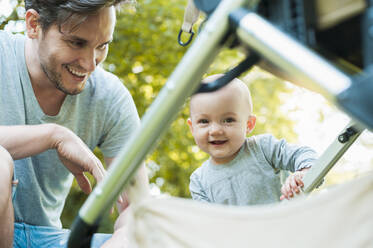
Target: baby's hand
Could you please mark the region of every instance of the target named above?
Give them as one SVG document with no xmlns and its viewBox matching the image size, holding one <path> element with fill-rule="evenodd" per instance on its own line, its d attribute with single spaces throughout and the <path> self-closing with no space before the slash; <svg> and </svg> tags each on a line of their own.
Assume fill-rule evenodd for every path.
<svg viewBox="0 0 373 248">
<path fill-rule="evenodd" d="M 282 194 L 280 198 L 280 200 L 288 199 L 293 197 L 295 194 L 299 194 L 300 192 L 300 187 L 301 189 L 304 185 L 302 180 L 304 175 L 309 169 L 310 168 L 304 168 L 303 170 L 297 171 L 288 177 L 283 185 L 281 189 Z"/>
</svg>

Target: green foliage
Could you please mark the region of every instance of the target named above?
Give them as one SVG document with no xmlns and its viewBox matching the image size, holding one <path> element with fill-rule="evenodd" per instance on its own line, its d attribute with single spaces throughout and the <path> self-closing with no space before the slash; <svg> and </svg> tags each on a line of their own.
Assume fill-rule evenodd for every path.
<svg viewBox="0 0 373 248">
<path fill-rule="evenodd" d="M 181 25 L 183 14 L 185 1 L 172 1 L 150 0 L 137 3 L 136 10 L 130 9 L 125 9 L 118 16 L 116 30 L 113 43 L 110 48 L 110 54 L 104 66 L 121 78 L 132 94 L 138 109 L 140 116 L 142 116 L 146 109 L 151 103 L 183 54 L 186 49 L 181 47 L 177 44 L 177 34 Z"/>
<path fill-rule="evenodd" d="M 17 32 L 19 32 L 20 31 L 15 28 L 15 25 L 23 19 L 24 5 L 24 1 L 22 0 L 9 0 L 10 7 L 11 6 L 13 6 L 13 8 L 11 12 L 8 16 L 5 16 L 0 14 L 0 30 L 2 30 L 8 25 L 12 25 L 14 30 L 12 31 Z"/>
<path fill-rule="evenodd" d="M 117 25 L 113 42 L 110 46 L 109 56 L 103 66 L 118 76 L 131 92 L 141 117 L 151 104 L 187 49 L 177 45 L 177 35 L 182 23 L 186 1 L 145 0 L 138 2 L 136 9 L 130 8 L 124 9 L 117 17 Z M 161 190 L 175 196 L 184 197 L 191 197 L 188 188 L 190 175 L 208 156 L 199 150 L 195 144 L 186 122 L 189 114 L 188 103 L 180 112 L 165 134 L 159 141 L 155 150 L 146 160 L 150 163 L 155 163 L 159 165 L 158 169 L 152 171 L 151 182 L 157 185 Z M 249 86 L 251 90 L 254 104 L 254 112 L 258 118 L 254 134 L 269 132 L 279 137 L 285 137 L 290 140 L 294 139 L 295 135 L 292 129 L 292 124 L 278 108 L 284 100 L 284 96 L 289 91 L 280 80 L 255 68 L 250 73 L 246 73 L 241 77 Z M 74 182 L 62 216 L 62 220 L 65 227 L 69 227 L 86 197 Z M 235 50 L 224 49 L 209 69 L 207 74 L 221 73 L 238 64 L 245 57 L 241 53 Z M 111 232 L 113 221 L 116 215 L 104 219 L 100 231 Z M 101 156 L 99 150 L 95 150 L 97 155 Z"/>
</svg>

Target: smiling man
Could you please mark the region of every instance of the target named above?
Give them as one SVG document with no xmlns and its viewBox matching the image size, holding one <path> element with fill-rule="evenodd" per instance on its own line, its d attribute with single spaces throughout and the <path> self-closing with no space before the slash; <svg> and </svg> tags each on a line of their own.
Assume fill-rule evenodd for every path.
<svg viewBox="0 0 373 248">
<path fill-rule="evenodd" d="M 105 176 L 105 169 L 91 151 L 97 146 L 101 148 L 106 164 L 110 164 L 130 135 L 139 126 L 139 118 L 132 97 L 117 77 L 104 70 L 98 65 L 106 59 L 109 44 L 112 40 L 116 19 L 115 8 L 122 1 L 88 0 L 67 0 L 63 1 L 45 0 L 25 0 L 26 12 L 25 18 L 26 28 L 26 35 L 12 35 L 0 30 L 0 146 L 4 147 L 0 156 L 0 173 L 4 179 L 0 181 L 0 233 L 0 247 L 12 247 L 13 217 L 9 216 L 14 206 L 14 247 L 65 247 L 69 231 L 61 229 L 60 216 L 74 176 L 83 191 L 87 193 L 91 192 L 91 187 L 83 172 L 89 172 L 98 182 Z M 99 246 L 109 237 L 96 234 L 93 239 L 94 247 Z M 9 162 L 10 157 L 15 161 Z"/>
</svg>

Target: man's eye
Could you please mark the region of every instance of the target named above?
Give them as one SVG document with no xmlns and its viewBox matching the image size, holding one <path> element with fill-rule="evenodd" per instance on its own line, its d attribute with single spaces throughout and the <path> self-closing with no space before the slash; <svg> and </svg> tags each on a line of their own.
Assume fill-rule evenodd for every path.
<svg viewBox="0 0 373 248">
<path fill-rule="evenodd" d="M 107 43 L 102 45 L 101 45 L 97 48 L 100 50 L 105 50 L 107 48 L 108 44 Z"/>
<path fill-rule="evenodd" d="M 69 41 L 70 44 L 74 47 L 75 47 L 79 48 L 84 46 L 84 42 L 80 41 Z"/>
</svg>

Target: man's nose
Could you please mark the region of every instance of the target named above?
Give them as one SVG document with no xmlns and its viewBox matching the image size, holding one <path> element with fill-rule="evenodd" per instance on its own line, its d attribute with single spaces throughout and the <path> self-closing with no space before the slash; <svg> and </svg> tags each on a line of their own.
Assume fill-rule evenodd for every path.
<svg viewBox="0 0 373 248">
<path fill-rule="evenodd" d="M 80 66 L 84 68 L 87 72 L 93 72 L 95 69 L 97 65 L 97 61 L 96 52 L 94 49 L 87 49 L 82 56 L 80 60 Z"/>
</svg>

